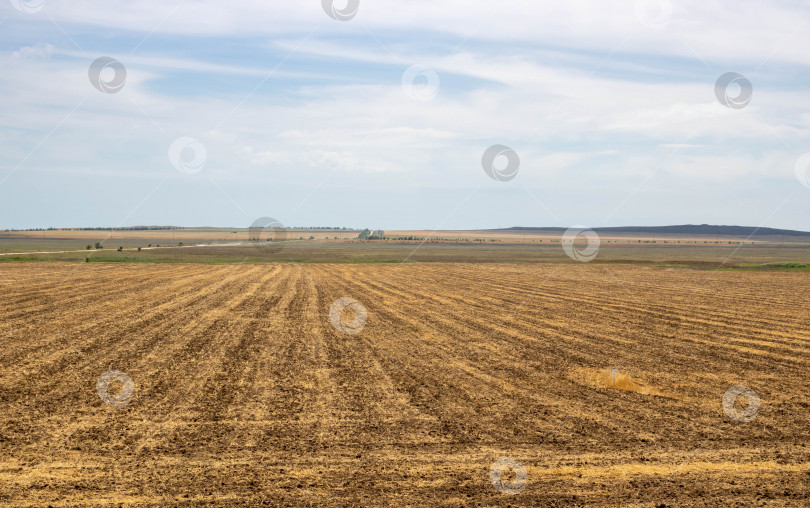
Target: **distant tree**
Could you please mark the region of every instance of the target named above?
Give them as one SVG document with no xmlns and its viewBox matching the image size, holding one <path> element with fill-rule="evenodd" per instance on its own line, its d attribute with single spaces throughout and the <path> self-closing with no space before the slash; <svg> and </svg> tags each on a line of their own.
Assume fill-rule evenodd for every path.
<svg viewBox="0 0 810 508">
<path fill-rule="evenodd" d="M 117 250 L 119 252 L 121 252 L 123 250 L 123 246 L 119 246 Z"/>
<path fill-rule="evenodd" d="M 141 247 L 139 246 L 137 249 L 138 253 L 139 252 L 141 251 Z"/>
<path fill-rule="evenodd" d="M 103 249 L 103 245 L 99 242 L 95 242 L 95 249 Z"/>
<path fill-rule="evenodd" d="M 371 235 L 371 231 L 368 229 L 364 229 L 358 236 L 359 239 L 368 239 Z"/>
<path fill-rule="evenodd" d="M 91 249 L 91 245 L 88 244 L 86 247 L 86 250 L 90 250 Z"/>
<path fill-rule="evenodd" d="M 310 236 L 309 239 L 310 240 L 314 240 L 315 238 L 314 236 Z"/>
<path fill-rule="evenodd" d="M 183 246 L 183 242 L 180 242 L 179 241 L 178 246 Z"/>
</svg>

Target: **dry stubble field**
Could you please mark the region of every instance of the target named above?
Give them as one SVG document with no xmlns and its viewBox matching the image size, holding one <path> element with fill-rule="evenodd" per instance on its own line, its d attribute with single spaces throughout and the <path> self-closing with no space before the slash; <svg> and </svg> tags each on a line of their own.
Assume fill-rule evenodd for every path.
<svg viewBox="0 0 810 508">
<path fill-rule="evenodd" d="M 803 505 L 810 494 L 808 382 L 810 378 L 809 286 L 807 273 L 701 271 L 613 265 L 319 264 L 209 265 L 17 263 L 0 266 L 0 503 L 11 505 L 201 504 L 336 505 L 477 505 L 622 504 Z M 758 414 L 748 423 L 732 420 L 720 406 L 723 395 L 732 385 L 747 385 L 762 399 Z M 357 334 L 342 333 L 329 322 L 330 306 L 340 297 L 353 297 L 367 308 L 366 326 Z M 134 394 L 126 405 L 106 405 L 95 389 L 100 375 L 111 369 L 124 372 L 134 381 Z M 505 457 L 525 466 L 527 480 L 522 484 L 519 470 L 506 472 L 498 491 L 490 480 L 490 466 Z M 613 367 L 631 377 L 626 390 L 600 386 L 599 374 Z"/>
</svg>

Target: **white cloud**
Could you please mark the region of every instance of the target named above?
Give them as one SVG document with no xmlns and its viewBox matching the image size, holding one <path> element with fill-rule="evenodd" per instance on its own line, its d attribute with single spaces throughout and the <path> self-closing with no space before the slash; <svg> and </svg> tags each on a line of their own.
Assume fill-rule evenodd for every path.
<svg viewBox="0 0 810 508">
<path fill-rule="evenodd" d="M 366 28 L 383 35 L 391 30 L 433 32 L 455 38 L 453 45 L 467 38 L 608 52 L 624 41 L 623 48 L 628 51 L 656 55 L 676 55 L 694 59 L 694 52 L 706 60 L 810 63 L 810 57 L 807 53 L 806 6 L 796 2 L 682 0 L 672 3 L 673 9 L 668 25 L 659 30 L 647 27 L 636 16 L 634 1 L 610 2 L 595 0 L 568 2 L 534 2 L 527 0 L 476 1 L 458 0 L 362 1 L 357 17 L 348 22 L 337 22 L 327 17 L 318 2 L 243 0 L 223 4 L 216 0 L 174 3 L 152 0 L 113 2 L 105 0 L 84 0 L 73 2 L 48 2 L 38 16 L 54 18 L 58 23 L 77 23 L 147 33 L 225 36 L 277 37 L 281 34 L 306 34 L 313 30 L 319 35 L 365 35 Z M 6 4 L 5 11 L 17 14 Z"/>
<path fill-rule="evenodd" d="M 40 43 L 33 46 L 26 46 L 22 47 L 18 50 L 11 53 L 12 58 L 49 58 L 54 52 L 54 46 L 46 43 Z"/>
<path fill-rule="evenodd" d="M 809 63 L 802 8 L 786 3 L 675 1 L 670 23 L 660 30 L 644 27 L 635 16 L 634 3 L 577 2 L 361 1 L 361 13 L 350 22 L 334 22 L 322 12 L 319 2 L 201 1 L 176 4 L 155 1 L 107 2 L 85 0 L 72 4 L 49 2 L 36 19 L 53 31 L 49 17 L 69 33 L 79 32 L 93 57 L 76 49 L 69 40 L 38 42 L 37 35 L 0 55 L 1 79 L 0 132 L 6 151 L 0 158 L 6 168 L 14 167 L 57 126 L 61 125 L 21 169 L 114 175 L 173 175 L 165 153 L 175 138 L 190 135 L 205 143 L 210 158 L 205 174 L 227 182 L 285 181 L 305 187 L 334 173 L 346 185 L 363 183 L 384 189 L 464 189 L 481 183 L 480 153 L 492 143 L 508 144 L 521 154 L 520 185 L 548 188 L 574 188 L 597 195 L 606 180 L 634 186 L 652 171 L 687 182 L 793 181 L 790 158 L 806 150 L 810 109 L 799 77 Z M 129 75 L 123 91 L 114 95 L 98 93 L 87 81 L 87 67 L 104 40 L 87 36 L 94 28 L 134 31 L 126 36 L 135 40 L 171 35 L 164 52 L 147 43 L 133 53 L 110 54 L 125 63 Z M 729 68 L 742 72 L 754 82 L 754 100 L 743 110 L 726 109 L 714 100 L 714 79 Z M 402 91 L 398 74 L 414 63 L 426 64 L 441 75 L 441 89 L 432 102 L 413 101 Z M 226 40 L 265 50 L 274 58 L 260 59 L 211 57 L 211 49 Z M 194 93 L 186 93 L 174 80 L 181 74 L 194 73 Z M 245 79 L 242 88 L 209 85 L 224 77 Z M 354 69 L 375 71 L 354 78 Z M 791 69 L 781 80 L 781 66 Z"/>
</svg>

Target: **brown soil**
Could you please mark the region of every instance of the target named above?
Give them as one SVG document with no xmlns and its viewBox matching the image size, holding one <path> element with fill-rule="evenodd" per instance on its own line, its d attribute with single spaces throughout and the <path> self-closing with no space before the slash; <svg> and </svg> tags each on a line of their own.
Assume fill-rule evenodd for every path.
<svg viewBox="0 0 810 508">
<path fill-rule="evenodd" d="M 454 264 L 353 265 L 160 265 L 19 263 L 0 265 L 0 504 L 17 506 L 134 505 L 366 505 L 475 506 L 600 504 L 607 505 L 805 505 L 810 503 L 810 436 L 808 388 L 810 381 L 810 278 L 806 273 L 700 271 L 601 265 L 476 265 Z M 744 385 L 757 393 L 762 405 L 752 422 L 731 420 L 720 403 L 733 385 Z M 330 323 L 330 306 L 341 297 L 354 298 L 368 310 L 360 333 L 342 333 Z M 110 369 L 124 372 L 136 385 L 130 401 L 119 406 L 106 404 L 97 392 L 98 377 Z M 527 481 L 515 495 L 498 491 L 489 479 L 492 464 L 507 457 L 526 467 Z M 512 468 L 502 480 L 507 486 L 519 481 L 519 470 Z M 123 393 L 120 381 L 107 392 L 114 399 Z M 612 387 L 612 368 L 627 379 Z"/>
</svg>

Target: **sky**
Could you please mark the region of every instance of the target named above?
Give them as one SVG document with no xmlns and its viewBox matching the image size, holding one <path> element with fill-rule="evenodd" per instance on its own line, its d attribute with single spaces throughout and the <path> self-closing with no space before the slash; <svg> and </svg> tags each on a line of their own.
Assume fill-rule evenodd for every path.
<svg viewBox="0 0 810 508">
<path fill-rule="evenodd" d="M 160 225 L 247 227 L 259 217 L 272 217 L 288 226 L 338 226 L 392 229 L 464 229 L 520 226 L 728 224 L 810 230 L 810 94 L 810 7 L 803 1 L 673 1 L 388 0 L 183 0 L 0 0 L 0 228 Z"/>
</svg>

